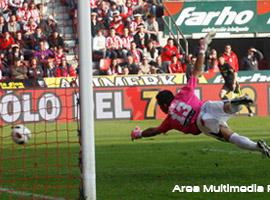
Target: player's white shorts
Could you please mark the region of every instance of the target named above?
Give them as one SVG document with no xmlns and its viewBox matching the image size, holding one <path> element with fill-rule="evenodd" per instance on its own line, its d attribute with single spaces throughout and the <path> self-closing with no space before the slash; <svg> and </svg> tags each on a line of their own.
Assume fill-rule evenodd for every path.
<svg viewBox="0 0 270 200">
<path fill-rule="evenodd" d="M 222 137 L 219 132 L 220 132 L 220 125 L 227 127 L 228 127 L 227 122 L 228 119 L 234 115 L 232 114 L 225 113 L 223 108 L 224 106 L 224 102 L 222 101 L 206 101 L 202 107 L 197 120 L 197 125 L 200 130 L 201 131 L 206 134 L 213 137 L 220 139 L 222 139 Z"/>
</svg>

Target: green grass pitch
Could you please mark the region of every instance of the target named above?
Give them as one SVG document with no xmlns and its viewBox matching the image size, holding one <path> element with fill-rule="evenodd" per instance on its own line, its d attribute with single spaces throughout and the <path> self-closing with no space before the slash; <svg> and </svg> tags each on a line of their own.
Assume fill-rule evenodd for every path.
<svg viewBox="0 0 270 200">
<path fill-rule="evenodd" d="M 239 149 L 230 144 L 218 141 L 202 134 L 198 136 L 186 135 L 173 131 L 166 135 L 162 135 L 151 138 L 146 138 L 132 142 L 129 136 L 131 129 L 138 125 L 142 128 L 159 125 L 160 121 L 154 120 L 144 121 L 100 121 L 95 123 L 96 143 L 97 200 L 137 200 L 202 199 L 269 199 L 270 193 L 171 193 L 175 185 L 218 185 L 222 184 L 239 185 L 246 185 L 255 184 L 265 186 L 270 184 L 270 159 L 266 159 L 256 152 L 250 152 Z M 72 130 L 76 129 L 76 124 L 60 125 L 53 124 L 46 127 L 48 134 L 42 134 L 45 125 L 41 123 L 36 128 L 41 132 L 34 136 L 25 147 L 14 145 L 7 136 L 6 132 L 10 132 L 9 129 L 4 130 L 5 134 L 2 134 L 0 154 L 1 158 L 0 169 L 0 188 L 12 188 L 21 192 L 18 188 L 23 188 L 30 193 L 32 193 L 26 189 L 34 185 L 35 189 L 33 193 L 48 196 L 57 196 L 74 200 L 78 198 L 79 170 L 76 166 L 78 162 L 78 154 L 77 133 L 73 131 L 68 132 L 67 129 Z M 255 140 L 263 139 L 270 144 L 270 118 L 249 117 L 237 117 L 229 121 L 230 126 L 238 133 L 245 135 Z M 10 195 L 5 192 L 0 192 L 0 200 L 10 199 Z M 29 199 L 31 198 L 17 194 L 12 196 L 12 199 Z M 59 178 L 49 180 L 43 176 L 45 172 Z M 18 177 L 19 181 L 8 181 Z M 58 128 L 58 135 L 53 131 Z M 47 140 L 48 145 L 41 145 Z M 64 142 L 68 137 L 70 143 Z M 31 130 L 34 125 L 28 125 Z M 65 182 L 69 182 L 69 188 Z M 49 141 L 59 141 L 54 143 Z"/>
</svg>

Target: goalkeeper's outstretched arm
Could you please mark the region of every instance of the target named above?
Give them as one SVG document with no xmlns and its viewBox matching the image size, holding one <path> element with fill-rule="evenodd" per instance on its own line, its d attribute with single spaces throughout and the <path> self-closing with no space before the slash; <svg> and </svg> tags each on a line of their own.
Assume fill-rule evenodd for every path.
<svg viewBox="0 0 270 200">
<path fill-rule="evenodd" d="M 157 135 L 161 133 L 158 129 L 157 127 L 153 128 L 149 128 L 143 131 L 142 132 L 142 137 L 151 137 Z"/>
<path fill-rule="evenodd" d="M 193 76 L 199 77 L 203 73 L 204 69 L 205 55 L 206 52 L 209 44 L 210 44 L 212 40 L 215 36 L 216 32 L 214 31 L 210 31 L 204 38 L 204 40 L 203 38 L 204 44 L 202 48 L 201 48 L 199 53 L 197 57 L 196 64 L 195 62 L 193 73 L 192 71 Z"/>
</svg>

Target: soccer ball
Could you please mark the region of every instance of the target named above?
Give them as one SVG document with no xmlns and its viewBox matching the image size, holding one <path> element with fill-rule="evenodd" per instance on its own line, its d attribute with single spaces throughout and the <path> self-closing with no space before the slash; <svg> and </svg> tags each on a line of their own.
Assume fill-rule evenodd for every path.
<svg viewBox="0 0 270 200">
<path fill-rule="evenodd" d="M 11 136 L 13 141 L 18 144 L 26 144 L 31 137 L 31 132 L 28 128 L 23 125 L 19 124 L 21 125 L 16 125 L 12 127 L 12 129 Z"/>
</svg>

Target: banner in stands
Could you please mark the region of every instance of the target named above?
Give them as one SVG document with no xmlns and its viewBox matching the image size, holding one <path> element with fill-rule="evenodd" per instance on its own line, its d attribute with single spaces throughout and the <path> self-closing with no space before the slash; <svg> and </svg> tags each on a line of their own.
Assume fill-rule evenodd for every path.
<svg viewBox="0 0 270 200">
<path fill-rule="evenodd" d="M 145 86 L 168 85 L 177 85 L 186 83 L 186 79 L 185 74 L 158 74 L 154 75 L 150 75 L 136 76 L 138 75 L 130 76 L 99 76 L 93 77 L 93 86 L 97 88 L 108 87 L 114 87 L 137 86 Z M 255 83 L 270 82 L 270 70 L 260 71 L 255 72 L 247 71 L 239 71 L 238 75 L 240 83 Z M 62 88 L 78 86 L 78 79 L 70 77 L 65 77 L 61 78 L 44 78 L 44 84 L 48 88 Z M 199 79 L 199 84 L 216 83 L 223 83 L 222 76 L 218 73 L 214 73 L 210 74 L 206 74 Z"/>
<path fill-rule="evenodd" d="M 173 85 L 182 84 L 186 82 L 186 79 L 185 74 L 158 74 L 154 75 L 150 75 L 152 76 L 146 75 L 140 76 L 136 75 L 124 76 L 99 76 L 93 77 L 93 86 L 96 87 L 114 87 L 135 86 L 141 86 L 162 85 Z M 78 86 L 78 80 L 70 77 L 67 77 L 63 78 L 45 78 L 45 82 L 47 86 L 47 87 L 51 88 L 64 87 L 70 87 L 70 83 L 74 83 L 75 82 Z M 205 83 L 207 82 L 203 76 L 201 79 L 200 77 L 200 83 Z"/>
<path fill-rule="evenodd" d="M 1 80 L 0 85 L 0 89 L 5 90 L 21 89 L 33 87 L 45 87 L 45 83 L 43 79 L 39 80 L 36 80 L 27 79 L 23 80 Z"/>
<path fill-rule="evenodd" d="M 53 122 L 57 121 L 64 122 L 74 121 L 78 115 L 77 103 L 78 99 L 77 88 L 49 88 L 43 89 L 35 89 L 29 90 L 25 89 L 11 90 L 1 90 L 0 107 L 0 124 L 6 123 L 25 122 L 31 122 L 44 121 Z M 137 120 L 152 119 L 160 119 L 164 117 L 164 115 L 158 107 L 155 97 L 159 90 L 168 89 L 175 93 L 180 89 L 182 85 L 157 85 L 153 86 L 137 86 L 131 87 L 127 86 L 121 87 L 96 87 L 94 91 L 94 100 L 95 106 L 94 115 L 96 120 L 127 119 Z M 242 84 L 243 92 L 249 94 L 256 102 L 252 108 L 255 114 L 259 116 L 267 116 L 270 112 L 270 84 L 266 83 L 248 83 Z M 196 95 L 203 100 L 219 100 L 218 94 L 223 84 L 199 84 L 196 90 Z M 242 114 L 247 114 L 247 110 L 243 109 Z"/>
<path fill-rule="evenodd" d="M 256 0 L 242 1 L 238 0 L 216 1 L 212 1 L 207 0 L 201 1 L 186 1 L 182 0 L 178 1 L 168 0 L 163 2 L 168 11 L 165 15 L 171 15 L 176 23 L 176 24 L 185 35 L 196 33 L 205 33 L 215 29 L 217 32 L 228 33 L 268 33 L 270 30 L 270 0 Z M 169 23 L 169 19 L 167 16 L 166 19 Z"/>
</svg>

